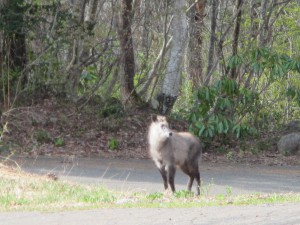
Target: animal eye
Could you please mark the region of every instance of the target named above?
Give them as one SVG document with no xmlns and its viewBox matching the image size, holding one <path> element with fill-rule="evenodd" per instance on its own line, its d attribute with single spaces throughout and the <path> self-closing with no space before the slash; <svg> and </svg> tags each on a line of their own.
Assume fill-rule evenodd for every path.
<svg viewBox="0 0 300 225">
<path fill-rule="evenodd" d="M 166 130 L 168 129 L 168 125 L 166 124 L 162 124 L 161 127 L 161 129 Z"/>
</svg>

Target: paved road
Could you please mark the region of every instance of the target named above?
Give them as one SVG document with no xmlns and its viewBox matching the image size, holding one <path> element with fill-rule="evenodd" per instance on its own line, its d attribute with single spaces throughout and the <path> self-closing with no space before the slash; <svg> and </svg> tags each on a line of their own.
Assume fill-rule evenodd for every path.
<svg viewBox="0 0 300 225">
<path fill-rule="evenodd" d="M 21 224 L 26 225 L 61 225 L 65 224 L 80 225 L 158 225 L 207 224 L 211 225 L 216 224 L 245 224 L 300 225 L 300 203 L 248 206 L 209 207 L 185 209 L 106 209 L 52 213 L 28 212 L 16 212 L 0 213 L 0 224 L 11 225 Z M 61 179 L 65 179 L 76 182 L 102 185 L 119 190 L 145 190 L 149 192 L 162 191 L 162 184 L 159 174 L 151 161 L 147 160 L 127 160 L 89 159 L 85 158 L 69 159 L 39 157 L 38 159 L 14 158 L 23 170 L 40 174 L 54 173 Z M 234 166 L 203 163 L 201 167 L 202 179 L 205 184 L 211 184 L 207 195 L 225 193 L 229 186 L 234 194 L 261 192 L 262 193 L 275 193 L 300 192 L 300 167 L 294 167 Z M 185 188 L 187 177 L 179 172 L 176 177 L 177 190 Z"/>
<path fill-rule="evenodd" d="M 281 204 L 270 206 L 266 205 L 256 206 L 248 206 L 238 207 L 234 206 L 220 207 L 212 207 L 181 209 L 108 209 L 81 211 L 64 212 L 54 213 L 22 212 L 6 213 L 0 213 L 0 223 L 7 225 L 82 225 L 249 225 L 300 225 L 300 216 L 299 212 L 300 204 Z"/>
<path fill-rule="evenodd" d="M 36 159 L 28 158 L 15 158 L 15 160 L 22 169 L 26 171 L 41 174 L 54 173 L 61 179 L 90 184 L 97 184 L 106 186 L 109 188 L 126 191 L 136 191 L 143 190 L 149 192 L 158 192 L 163 191 L 162 179 L 153 162 L 149 160 L 142 160 L 132 159 L 128 160 L 112 159 L 71 158 L 58 158 L 40 157 Z M 225 194 L 229 188 L 233 194 L 260 193 L 275 193 L 300 192 L 300 167 L 283 167 L 251 166 L 233 165 L 235 166 L 203 163 L 201 165 L 201 177 L 206 195 Z M 175 179 L 175 183 L 177 190 L 185 189 L 188 178 L 185 174 L 178 170 Z"/>
</svg>

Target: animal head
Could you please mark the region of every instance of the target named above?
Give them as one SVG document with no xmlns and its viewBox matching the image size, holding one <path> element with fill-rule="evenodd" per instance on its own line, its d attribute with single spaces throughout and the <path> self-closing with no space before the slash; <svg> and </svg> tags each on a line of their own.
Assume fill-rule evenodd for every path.
<svg viewBox="0 0 300 225">
<path fill-rule="evenodd" d="M 174 133 L 170 130 L 169 125 L 167 121 L 165 116 L 156 115 L 152 115 L 152 123 L 151 125 L 154 130 L 155 133 L 163 140 L 170 138 L 173 134 Z"/>
</svg>

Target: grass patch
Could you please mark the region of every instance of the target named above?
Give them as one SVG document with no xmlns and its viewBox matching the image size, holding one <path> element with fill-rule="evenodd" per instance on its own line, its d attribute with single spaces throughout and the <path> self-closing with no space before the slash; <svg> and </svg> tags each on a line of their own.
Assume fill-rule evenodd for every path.
<svg viewBox="0 0 300 225">
<path fill-rule="evenodd" d="M 74 184 L 69 182 L 55 181 L 43 177 L 27 174 L 0 165 L 0 211 L 25 210 L 54 211 L 81 209 L 104 208 L 120 208 L 141 207 L 152 208 L 157 207 L 166 208 L 189 207 L 217 206 L 236 205 L 250 205 L 275 203 L 296 202 L 300 202 L 300 193 L 280 194 L 260 194 L 233 196 L 231 195 L 232 189 L 229 187 L 226 194 L 222 194 L 215 196 L 211 196 L 204 194 L 200 196 L 196 196 L 192 193 L 185 191 L 179 191 L 174 194 L 166 193 L 125 192 L 112 191 L 102 186 L 84 185 Z"/>
<path fill-rule="evenodd" d="M 35 178 L 28 178 L 25 180 L 18 178 L 9 178 L 0 176 L 0 210 L 50 210 L 61 209 L 84 208 L 95 206 L 95 207 L 99 206 L 108 207 L 116 201 L 116 194 L 103 187 L 79 185 L 66 182 L 49 180 L 45 178 L 41 179 Z"/>
</svg>

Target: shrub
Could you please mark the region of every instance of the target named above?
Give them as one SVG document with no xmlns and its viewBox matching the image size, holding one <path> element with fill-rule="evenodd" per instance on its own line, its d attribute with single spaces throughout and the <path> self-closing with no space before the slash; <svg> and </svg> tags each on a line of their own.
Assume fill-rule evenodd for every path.
<svg viewBox="0 0 300 225">
<path fill-rule="evenodd" d="M 190 123 L 191 121 L 190 129 L 194 134 L 205 139 L 212 138 L 217 135 L 223 135 L 224 137 L 230 135 L 239 138 L 245 135 L 255 133 L 255 129 L 249 125 L 247 123 L 244 119 L 247 114 L 251 112 L 257 103 L 258 99 L 258 94 L 254 93 L 247 89 L 238 87 L 236 81 L 227 78 L 223 78 L 210 86 L 206 86 L 198 90 L 195 94 L 193 108 L 190 115 Z"/>
<path fill-rule="evenodd" d="M 49 133 L 47 131 L 43 130 L 37 130 L 34 134 L 33 136 L 36 141 L 41 144 L 46 143 L 50 143 L 51 141 L 51 137 Z"/>
<path fill-rule="evenodd" d="M 119 145 L 119 143 L 117 139 L 115 138 L 113 138 L 109 140 L 108 145 L 108 146 L 110 150 L 114 150 L 118 149 Z"/>
</svg>

